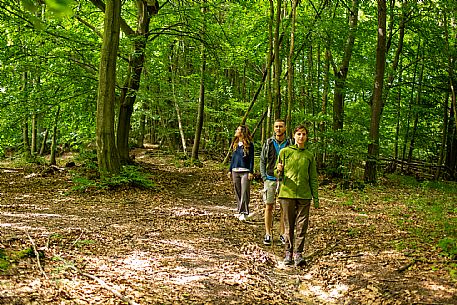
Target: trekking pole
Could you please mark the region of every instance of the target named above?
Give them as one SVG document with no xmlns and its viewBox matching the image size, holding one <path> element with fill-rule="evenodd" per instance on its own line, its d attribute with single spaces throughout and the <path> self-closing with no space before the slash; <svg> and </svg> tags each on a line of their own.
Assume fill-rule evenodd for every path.
<svg viewBox="0 0 457 305">
<path fill-rule="evenodd" d="M 276 195 L 279 194 L 280 184 L 280 179 L 282 172 L 282 170 L 277 170 L 278 174 L 276 178 L 276 192 L 275 190 Z M 282 163 L 280 159 L 279 160 L 279 164 L 283 165 L 282 164 Z"/>
</svg>

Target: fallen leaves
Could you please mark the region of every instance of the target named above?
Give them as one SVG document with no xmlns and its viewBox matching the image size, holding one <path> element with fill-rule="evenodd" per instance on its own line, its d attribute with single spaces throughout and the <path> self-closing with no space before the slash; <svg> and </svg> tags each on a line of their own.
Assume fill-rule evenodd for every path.
<svg viewBox="0 0 457 305">
<path fill-rule="evenodd" d="M 127 188 L 110 191 L 65 195 L 70 187 L 66 171 L 54 171 L 44 175 L 32 175 L 23 171 L 4 171 L 0 177 L 0 246 L 7 254 L 30 247 L 30 241 L 20 228 L 26 228 L 38 249 L 44 251 L 43 269 L 50 281 L 41 274 L 34 257 L 13 262 L 13 267 L 0 276 L 0 303 L 43 304 L 125 304 L 121 298 L 140 304 L 406 304 L 417 302 L 454 303 L 457 292 L 444 267 L 431 268 L 430 264 L 419 260 L 401 273 L 396 270 L 412 261 L 417 250 L 400 252 L 394 246 L 409 236 L 399 228 L 389 209 L 398 209 L 399 220 L 409 211 L 402 190 L 393 189 L 379 193 L 368 188 L 363 193 L 352 192 L 350 200 L 336 196 L 332 188 L 321 189 L 321 208 L 313 209 L 305 247 L 308 266 L 304 268 L 287 267 L 282 264 L 283 250 L 281 245 L 263 246 L 263 204 L 260 197 L 261 184 L 253 184 L 251 207 L 255 216 L 243 223 L 234 218 L 235 206 L 231 184 L 217 164 L 206 161 L 204 167 L 176 167 L 170 157 L 138 151 L 136 160 L 141 160 L 141 165 L 152 174 L 157 187 L 153 191 Z M 432 262 L 441 259 L 438 252 L 421 244 Z M 279 215 L 275 214 L 274 234 L 278 234 Z M 422 219 L 410 217 L 418 225 L 423 227 Z"/>
</svg>

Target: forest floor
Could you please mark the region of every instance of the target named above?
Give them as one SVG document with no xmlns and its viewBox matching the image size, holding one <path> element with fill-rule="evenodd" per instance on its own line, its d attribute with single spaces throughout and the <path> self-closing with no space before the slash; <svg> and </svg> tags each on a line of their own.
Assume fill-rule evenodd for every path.
<svg viewBox="0 0 457 305">
<path fill-rule="evenodd" d="M 11 168 L 2 163 L 0 173 L 0 254 L 10 265 L 0 272 L 0 304 L 285 304 L 457 304 L 457 292 L 455 276 L 455 262 L 443 257 L 435 243 L 422 240 L 405 228 L 413 228 L 429 233 L 433 225 L 411 212 L 409 202 L 426 196 L 456 203 L 457 194 L 403 186 L 386 181 L 376 186 L 357 191 L 341 190 L 331 183 L 320 187 L 321 206 L 317 209 L 312 208 L 306 246 L 307 265 L 300 268 L 283 265 L 283 248 L 278 242 L 278 221 L 275 221 L 274 245 L 264 247 L 263 205 L 260 192 L 263 183 L 253 183 L 251 206 L 253 214 L 246 223 L 234 218 L 235 204 L 231 183 L 216 162 L 205 161 L 203 167 L 183 167 L 172 157 L 153 150 L 135 150 L 136 160 L 152 177 L 156 185 L 154 189 L 125 188 L 113 190 L 93 190 L 83 193 L 69 191 L 73 185 L 70 171 L 66 169 L 44 172 L 23 168 Z M 450 217 L 456 217 L 457 207 Z"/>
</svg>

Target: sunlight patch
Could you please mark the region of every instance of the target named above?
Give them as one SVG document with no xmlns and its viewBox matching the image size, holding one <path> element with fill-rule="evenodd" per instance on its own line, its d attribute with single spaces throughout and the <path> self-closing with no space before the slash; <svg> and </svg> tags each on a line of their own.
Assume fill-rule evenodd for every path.
<svg viewBox="0 0 457 305">
<path fill-rule="evenodd" d="M 188 284 L 188 283 L 198 281 L 207 278 L 207 276 L 201 275 L 191 275 L 187 276 L 182 276 L 174 278 L 171 278 L 170 281 L 174 283 L 179 285 L 183 285 Z"/>
<path fill-rule="evenodd" d="M 319 285 L 312 285 L 312 283 L 303 283 L 300 287 L 299 292 L 303 295 L 310 297 L 316 297 L 323 301 L 328 302 L 334 302 L 338 299 L 342 297 L 350 288 L 346 285 L 342 284 L 338 284 L 334 286 L 330 289 L 326 289 Z"/>
<path fill-rule="evenodd" d="M 206 211 L 199 210 L 195 208 L 180 208 L 182 209 L 177 209 L 173 210 L 174 216 L 180 217 L 185 216 L 208 216 L 213 214 Z"/>
<path fill-rule="evenodd" d="M 133 254 L 129 256 L 122 261 L 122 264 L 124 264 L 128 266 L 126 267 L 132 270 L 143 271 L 149 268 L 151 268 L 151 265 L 149 259 L 145 258 L 145 257 L 144 253 L 133 253 Z"/>
<path fill-rule="evenodd" d="M 15 197 L 12 199 L 19 200 L 32 197 L 32 195 L 28 194 L 24 194 L 21 196 Z"/>
<path fill-rule="evenodd" d="M 23 213 L 25 214 L 19 213 L 14 213 L 2 212 L 4 213 L 0 213 L 0 215 L 2 215 L 10 217 L 30 218 L 35 217 L 62 217 L 62 215 L 54 214 L 47 214 L 29 213 Z"/>
</svg>

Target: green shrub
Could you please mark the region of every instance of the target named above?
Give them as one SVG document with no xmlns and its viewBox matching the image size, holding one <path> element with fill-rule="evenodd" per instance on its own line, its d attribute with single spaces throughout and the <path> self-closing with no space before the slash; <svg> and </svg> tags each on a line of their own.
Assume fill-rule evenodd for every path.
<svg viewBox="0 0 457 305">
<path fill-rule="evenodd" d="M 104 177 L 100 179 L 96 178 L 88 177 L 78 172 L 74 173 L 72 180 L 74 184 L 71 190 L 78 192 L 85 192 L 92 189 L 110 189 L 124 186 L 128 186 L 144 188 L 152 188 L 155 186 L 149 174 L 141 172 L 141 171 L 137 166 L 131 165 L 126 165 L 128 166 L 123 166 L 119 175 L 108 177 Z"/>
<path fill-rule="evenodd" d="M 457 240 L 449 237 L 447 237 L 442 239 L 438 242 L 438 246 L 442 251 L 442 255 L 450 258 L 453 259 L 457 258 Z"/>
<path fill-rule="evenodd" d="M 123 166 L 119 175 L 114 176 L 107 178 L 102 178 L 99 185 L 103 188 L 110 188 L 122 186 L 132 186 L 144 188 L 151 188 L 155 186 L 149 174 L 144 173 L 140 171 L 138 167 L 133 165 L 126 165 L 128 166 Z"/>
<path fill-rule="evenodd" d="M 8 269 L 9 265 L 9 261 L 8 257 L 3 249 L 0 249 L 0 271 L 6 271 Z"/>
</svg>

